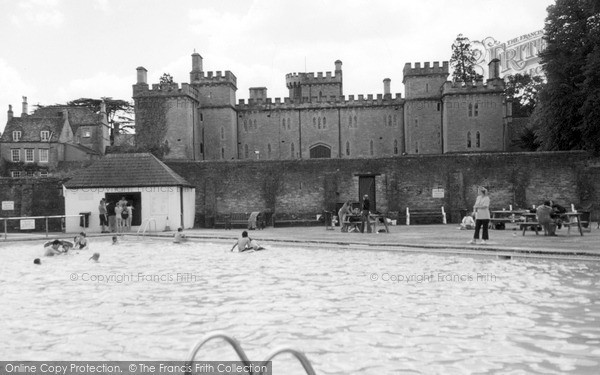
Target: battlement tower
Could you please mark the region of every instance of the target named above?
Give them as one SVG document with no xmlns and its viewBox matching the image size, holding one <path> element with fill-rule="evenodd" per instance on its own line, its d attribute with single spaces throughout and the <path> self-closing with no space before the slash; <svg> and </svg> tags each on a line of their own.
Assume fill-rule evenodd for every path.
<svg viewBox="0 0 600 375">
<path fill-rule="evenodd" d="M 439 61 L 432 64 L 426 61 L 423 67 L 418 61 L 412 68 L 411 63 L 406 63 L 403 70 L 403 82 L 405 85 L 405 95 L 407 100 L 419 98 L 432 97 L 439 97 L 441 93 L 440 90 L 442 86 L 447 79 L 449 74 L 449 65 L 446 60 L 440 65 Z"/>
<path fill-rule="evenodd" d="M 324 74 L 323 72 L 313 73 L 291 73 L 286 75 L 286 84 L 289 91 L 289 96 L 293 102 L 301 102 L 302 98 L 342 96 L 343 92 L 342 61 L 338 60 L 335 63 L 335 73 L 327 72 Z"/>
</svg>

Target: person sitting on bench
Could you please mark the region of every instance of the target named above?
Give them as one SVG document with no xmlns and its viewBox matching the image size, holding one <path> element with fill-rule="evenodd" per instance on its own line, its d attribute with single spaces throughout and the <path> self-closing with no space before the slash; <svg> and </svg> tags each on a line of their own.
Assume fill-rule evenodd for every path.
<svg viewBox="0 0 600 375">
<path fill-rule="evenodd" d="M 556 226 L 555 220 L 551 217 L 553 210 L 551 206 L 549 201 L 545 201 L 544 204 L 537 207 L 536 212 L 539 224 L 544 228 L 545 235 L 552 236 L 556 236 L 555 232 Z"/>
</svg>

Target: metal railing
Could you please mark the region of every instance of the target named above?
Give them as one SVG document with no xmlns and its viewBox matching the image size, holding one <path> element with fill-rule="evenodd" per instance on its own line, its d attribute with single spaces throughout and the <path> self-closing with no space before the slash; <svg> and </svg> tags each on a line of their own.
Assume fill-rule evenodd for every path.
<svg viewBox="0 0 600 375">
<path fill-rule="evenodd" d="M 68 217 L 77 217 L 85 219 L 85 215 L 52 215 L 48 216 L 41 216 L 19 217 L 4 217 L 0 218 L 4 221 L 4 240 L 7 240 L 7 233 L 8 235 L 7 224 L 8 220 L 18 220 L 45 219 L 45 232 L 47 237 L 49 236 L 48 223 L 48 219 L 59 218 L 65 219 Z M 61 226 L 63 227 L 64 222 Z M 86 222 L 83 226 L 85 227 Z"/>
<path fill-rule="evenodd" d="M 158 231 L 157 230 L 156 222 L 155 218 L 149 218 L 144 220 L 140 226 L 137 231 L 136 236 L 139 237 L 141 231 L 142 236 L 144 236 L 146 232 L 151 226 L 152 223 L 154 226 L 154 232 Z"/>
<path fill-rule="evenodd" d="M 234 350 L 243 363 L 251 369 L 253 368 L 252 363 L 248 358 L 238 341 L 221 331 L 216 331 L 208 334 L 193 347 L 186 361 L 186 368 L 191 366 L 198 352 L 206 343 L 215 339 L 222 339 L 228 343 Z M 295 349 L 286 347 L 280 347 L 271 352 L 258 368 L 266 367 L 271 360 L 280 354 L 290 354 L 297 358 L 303 367 L 307 375 L 316 375 L 314 370 L 307 357 L 301 352 Z M 263 370 L 257 373 L 250 371 L 250 375 L 254 374 L 259 375 L 264 374 Z M 192 373 L 186 372 L 185 375 L 189 375 Z"/>
</svg>

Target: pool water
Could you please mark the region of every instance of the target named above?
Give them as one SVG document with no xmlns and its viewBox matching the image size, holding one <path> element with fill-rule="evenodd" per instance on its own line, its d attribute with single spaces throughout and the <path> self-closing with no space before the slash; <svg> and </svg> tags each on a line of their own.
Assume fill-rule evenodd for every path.
<svg viewBox="0 0 600 375">
<path fill-rule="evenodd" d="M 503 261 L 493 258 L 342 249 L 311 249 L 266 245 L 270 250 L 248 254 L 229 253 L 230 243 L 192 243 L 177 245 L 159 240 L 140 243 L 128 237 L 118 246 L 92 239 L 91 249 L 69 255 L 43 258 L 42 242 L 0 244 L 0 338 L 0 351 L 4 360 L 185 360 L 191 347 L 208 332 L 221 329 L 238 339 L 251 360 L 262 361 L 273 348 L 286 344 L 305 352 L 318 374 L 436 374 L 490 373 L 597 374 L 600 368 L 600 262 L 516 259 Z M 212 342 L 196 358 L 207 360 L 233 360 L 238 359 L 223 342 Z M 274 361 L 274 374 L 304 374 L 295 360 L 284 355 Z M 101 254 L 99 263 L 87 260 L 94 251 Z M 32 264 L 35 257 L 42 257 L 42 266 Z"/>
</svg>

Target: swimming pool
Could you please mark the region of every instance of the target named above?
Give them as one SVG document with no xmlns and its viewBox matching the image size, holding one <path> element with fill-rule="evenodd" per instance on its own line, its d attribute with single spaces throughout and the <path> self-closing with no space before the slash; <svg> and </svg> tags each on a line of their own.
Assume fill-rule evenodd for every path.
<svg viewBox="0 0 600 375">
<path fill-rule="evenodd" d="M 493 258 L 341 249 L 307 249 L 270 244 L 268 251 L 246 254 L 229 253 L 230 243 L 193 243 L 182 246 L 164 242 L 136 243 L 134 238 L 128 238 L 116 247 L 92 238 L 92 249 L 73 255 L 42 259 L 41 267 L 31 262 L 42 255 L 41 242 L 0 244 L 0 315 L 0 352 L 5 360 L 184 360 L 193 344 L 212 330 L 224 330 L 238 339 L 251 360 L 261 360 L 275 347 L 285 344 L 304 351 L 319 374 L 466 373 L 596 373 L 600 367 L 600 263 L 553 260 L 497 260 Z M 214 341 L 198 357 L 207 360 L 237 360 L 226 345 Z M 274 364 L 274 373 L 303 374 L 293 359 L 281 357 Z M 87 261 L 93 252 L 101 253 L 100 262 Z"/>
</svg>

